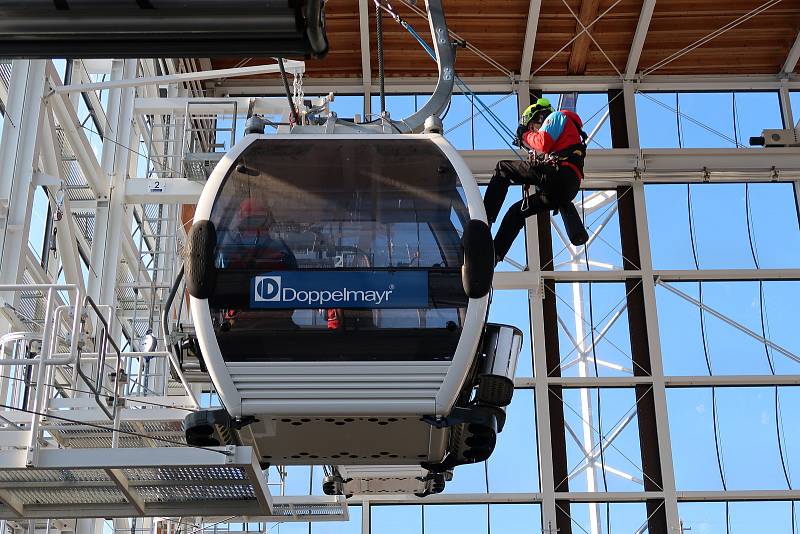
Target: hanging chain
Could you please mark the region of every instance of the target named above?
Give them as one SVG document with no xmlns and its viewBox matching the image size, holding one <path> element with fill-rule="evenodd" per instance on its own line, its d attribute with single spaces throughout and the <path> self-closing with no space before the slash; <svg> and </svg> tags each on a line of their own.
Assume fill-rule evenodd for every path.
<svg viewBox="0 0 800 534">
<path fill-rule="evenodd" d="M 303 115 L 305 108 L 304 101 L 303 78 L 303 73 L 295 71 L 293 78 L 293 99 L 295 103 L 295 107 L 298 111 L 298 115 L 299 114 Z"/>
</svg>

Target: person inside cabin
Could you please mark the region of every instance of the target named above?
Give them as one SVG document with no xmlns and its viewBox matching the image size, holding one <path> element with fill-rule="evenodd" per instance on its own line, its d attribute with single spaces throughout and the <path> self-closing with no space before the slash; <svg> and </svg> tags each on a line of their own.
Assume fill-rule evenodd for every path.
<svg viewBox="0 0 800 534">
<path fill-rule="evenodd" d="M 298 268 L 296 258 L 283 239 L 273 237 L 271 230 L 275 222 L 272 212 L 266 203 L 257 198 L 248 197 L 241 202 L 230 223 L 230 228 L 220 241 L 220 261 L 222 268 L 257 270 L 261 271 L 278 270 L 290 270 Z"/>
<path fill-rule="evenodd" d="M 229 228 L 220 238 L 218 261 L 218 267 L 226 269 L 248 271 L 252 273 L 286 270 L 294 270 L 298 268 L 296 257 L 283 239 L 273 236 L 271 231 L 275 223 L 275 219 L 269 206 L 262 200 L 252 197 L 248 197 L 242 200 L 230 222 Z M 245 323 L 250 327 L 283 329 L 297 327 L 292 321 L 292 310 L 270 310 L 248 311 L 232 308 L 224 310 L 221 325 L 224 332 L 234 327 L 240 328 Z"/>
</svg>

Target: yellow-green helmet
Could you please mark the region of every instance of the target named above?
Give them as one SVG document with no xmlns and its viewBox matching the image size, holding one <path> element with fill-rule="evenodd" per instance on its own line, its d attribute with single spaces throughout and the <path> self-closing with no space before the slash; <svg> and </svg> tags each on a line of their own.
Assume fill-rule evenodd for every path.
<svg viewBox="0 0 800 534">
<path fill-rule="evenodd" d="M 526 126 L 538 115 L 543 112 L 545 117 L 554 111 L 548 99 L 543 98 L 539 98 L 536 102 L 525 109 L 520 120 L 520 125 Z"/>
</svg>

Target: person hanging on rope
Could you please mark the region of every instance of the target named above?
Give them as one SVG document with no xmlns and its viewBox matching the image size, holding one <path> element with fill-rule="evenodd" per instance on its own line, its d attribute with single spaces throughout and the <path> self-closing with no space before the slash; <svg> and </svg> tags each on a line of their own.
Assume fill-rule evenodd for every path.
<svg viewBox="0 0 800 534">
<path fill-rule="evenodd" d="M 494 240 L 496 264 L 503 260 L 523 226 L 526 218 L 548 210 L 555 210 L 574 199 L 580 188 L 586 151 L 586 135 L 582 129 L 583 123 L 577 114 L 569 110 L 554 111 L 548 99 L 540 98 L 524 111 L 517 129 L 515 144 L 529 150 L 529 160 L 503 160 L 498 162 L 485 194 L 484 200 L 488 221 L 492 225 L 496 220 L 511 184 L 523 186 L 523 199 L 511 206 L 504 216 Z M 535 187 L 535 192 L 529 194 L 530 185 Z"/>
</svg>

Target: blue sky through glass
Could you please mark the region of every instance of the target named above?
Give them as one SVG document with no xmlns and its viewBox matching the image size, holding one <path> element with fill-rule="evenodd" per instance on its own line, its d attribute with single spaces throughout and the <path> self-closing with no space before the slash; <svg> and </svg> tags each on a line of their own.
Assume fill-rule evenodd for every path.
<svg viewBox="0 0 800 534">
<path fill-rule="evenodd" d="M 646 195 L 654 266 L 658 269 L 695 269 L 688 220 L 690 198 L 699 268 L 754 268 L 750 239 L 761 268 L 800 268 L 800 233 L 791 183 L 749 184 L 648 185 Z M 790 480 L 800 479 L 800 431 L 789 422 L 800 407 L 800 392 L 791 387 L 777 388 L 780 409 L 776 426 L 775 387 L 716 389 L 713 409 L 710 388 L 671 389 L 668 394 L 670 426 L 678 490 L 722 489 L 716 457 L 713 418 L 715 414 L 727 487 L 731 489 L 779 489 L 787 488 L 778 447 L 778 431 Z M 727 93 L 654 93 L 637 96 L 641 143 L 644 148 L 732 148 L 767 128 L 782 127 L 777 93 Z M 450 493 L 486 492 L 487 476 L 491 492 L 532 492 L 538 487 L 532 390 L 518 390 L 509 412 L 508 428 L 499 436 L 498 448 L 487 464 L 460 467 L 446 491 Z M 657 290 L 659 321 L 666 374 L 707 374 L 697 308 L 662 288 Z M 763 344 L 706 314 L 704 334 L 714 374 L 770 373 Z M 762 288 L 768 338 L 798 354 L 800 349 L 794 327 L 800 284 L 796 282 L 765 282 Z M 470 96 L 456 95 L 445 119 L 446 136 L 458 149 L 508 149 L 481 114 L 469 119 L 477 111 Z M 703 283 L 704 302 L 760 333 L 761 308 L 758 282 Z M 490 320 L 517 325 L 526 331 L 526 348 L 520 359 L 517 376 L 531 376 L 527 296 L 525 291 L 495 291 Z M 597 357 L 616 364 L 618 368 L 598 367 L 600 376 L 629 375 L 631 366 L 627 314 L 623 312 L 596 349 Z M 730 508 L 732 532 L 744 532 L 757 523 L 753 515 L 770 511 L 769 532 L 791 533 L 791 514 L 787 503 L 735 503 Z M 594 413 L 600 413 L 604 434 L 625 418 L 636 403 L 633 389 L 607 389 L 598 390 L 589 390 L 588 401 Z M 637 423 L 635 416 L 604 455 L 607 464 L 642 479 Z M 449 531 L 486 532 L 485 505 L 462 505 L 447 513 L 447 507 L 426 506 L 425 526 L 433 526 L 440 512 Z M 373 532 L 422 532 L 420 506 L 373 507 Z M 588 258 L 594 264 L 621 265 L 618 217 L 612 213 L 600 238 L 589 247 Z M 683 523 L 699 532 L 715 532 L 724 516 L 724 504 L 681 504 Z M 598 325 L 626 295 L 622 284 L 592 284 L 592 311 Z M 645 506 L 614 504 L 608 509 L 613 532 L 632 532 L 646 520 Z M 591 132 L 603 118 L 608 96 L 601 93 L 579 95 L 578 110 Z M 516 98 L 505 95 L 479 95 L 512 128 L 516 123 Z M 564 391 L 566 421 L 580 434 L 580 391 Z M 574 337 L 571 284 L 559 284 L 559 312 Z M 414 111 L 414 96 L 394 95 L 387 98 L 387 108 L 395 119 Z M 775 373 L 798 373 L 798 364 L 771 350 Z M 637 491 L 640 484 L 608 474 L 605 478 L 610 491 Z M 574 505 L 572 511 L 575 533 L 588 526 L 588 505 Z M 576 442 L 567 435 L 569 468 L 579 468 L 583 457 Z M 610 148 L 610 129 L 607 121 L 599 128 L 593 148 Z M 570 362 L 571 340 L 564 329 L 559 330 L 563 363 Z M 524 265 L 524 239 L 520 236 L 509 256 Z M 586 488 L 585 471 L 570 481 L 576 492 Z M 541 532 L 539 524 L 516 525 L 515 532 Z M 586 216 L 595 228 L 606 215 L 600 210 Z M 697 298 L 697 284 L 675 284 L 683 291 Z M 504 209 L 519 198 L 519 191 L 510 190 Z M 588 313 L 588 284 L 582 284 L 584 311 Z M 600 506 L 603 531 L 607 530 L 605 505 Z M 554 229 L 554 253 L 563 248 Z M 577 375 L 576 365 L 564 370 L 564 375 Z M 563 249 L 555 264 L 569 259 Z M 800 105 L 798 94 L 791 95 L 796 110 Z M 505 262 L 499 270 L 517 270 Z M 547 95 L 556 103 L 559 95 Z"/>
</svg>

